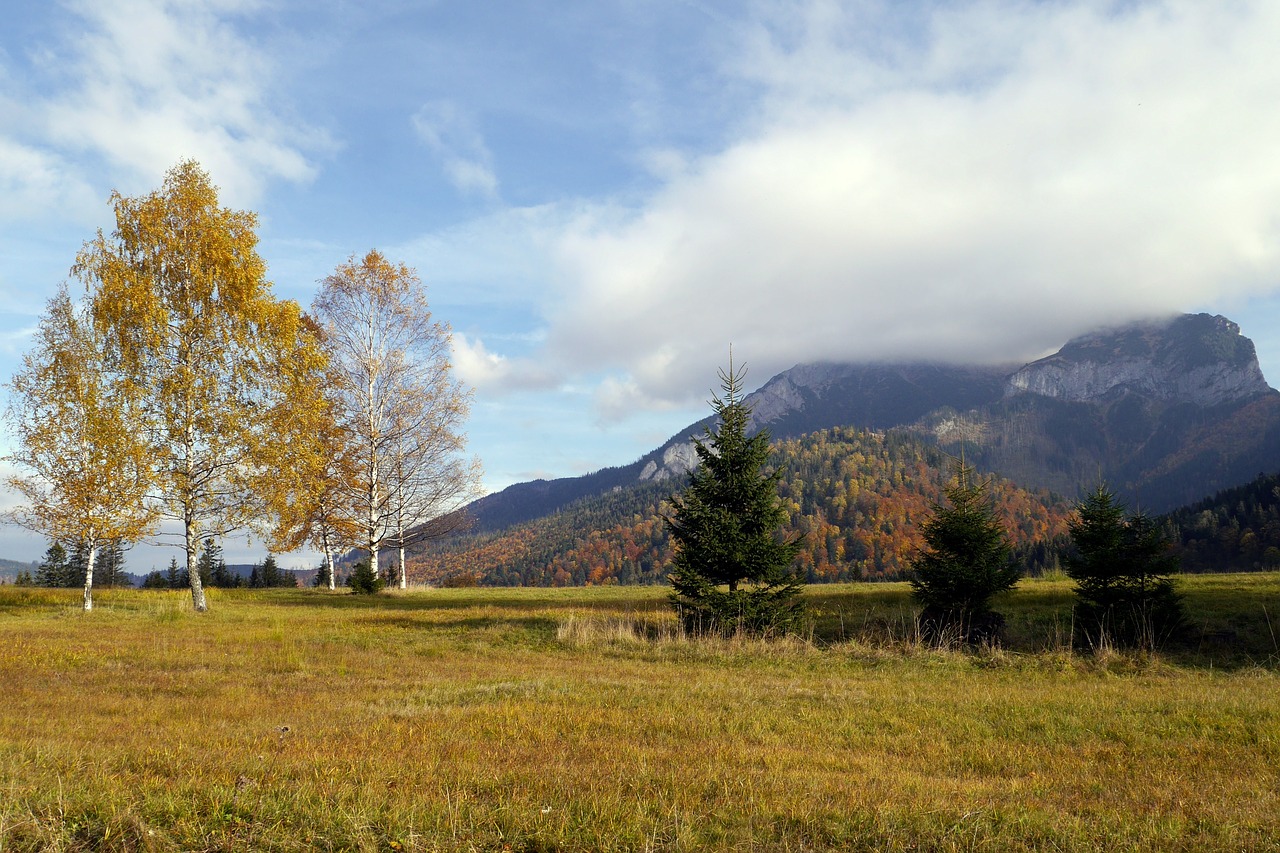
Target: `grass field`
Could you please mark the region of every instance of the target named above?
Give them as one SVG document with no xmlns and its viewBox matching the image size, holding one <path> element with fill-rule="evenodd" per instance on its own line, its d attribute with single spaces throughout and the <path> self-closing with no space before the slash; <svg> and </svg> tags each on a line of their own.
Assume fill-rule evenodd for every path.
<svg viewBox="0 0 1280 853">
<path fill-rule="evenodd" d="M 813 627 L 803 638 L 772 642 L 681 638 L 659 588 L 425 590 L 372 598 L 313 591 L 210 592 L 211 612 L 197 616 L 183 593 L 100 591 L 94 613 L 77 610 L 79 592 L 0 587 L 0 850 L 990 850 L 1280 850 L 1280 575 L 1183 577 L 1192 623 L 1187 640 L 1157 655 L 1070 652 L 1070 586 L 1062 581 L 1028 581 L 999 604 L 1010 620 L 1005 648 L 969 653 L 925 648 L 912 639 L 910 601 L 904 584 L 811 588 Z"/>
</svg>

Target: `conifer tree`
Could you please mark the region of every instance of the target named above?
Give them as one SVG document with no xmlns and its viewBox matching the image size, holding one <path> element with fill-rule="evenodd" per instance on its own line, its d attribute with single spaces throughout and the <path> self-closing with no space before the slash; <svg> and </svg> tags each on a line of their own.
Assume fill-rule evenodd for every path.
<svg viewBox="0 0 1280 853">
<path fill-rule="evenodd" d="M 1004 622 L 1003 617 L 991 609 L 990 602 L 995 595 L 1013 588 L 1021 577 L 1004 527 L 996 517 L 986 481 L 977 480 L 973 468 L 961 460 L 955 476 L 945 490 L 947 505 L 934 505 L 934 515 L 922 527 L 926 548 L 910 562 L 913 596 L 922 604 L 921 629 L 926 638 L 939 641 L 952 637 L 971 644 L 998 639 Z"/>
<path fill-rule="evenodd" d="M 89 547 L 82 541 L 77 541 L 69 551 L 67 572 L 60 586 L 70 587 L 83 587 L 87 576 L 89 560 Z"/>
<path fill-rule="evenodd" d="M 184 573 L 180 568 L 175 556 L 167 568 L 166 577 L 169 589 L 180 589 L 186 586 L 187 582 L 184 578 Z"/>
<path fill-rule="evenodd" d="M 70 569 L 68 556 L 64 547 L 61 543 L 55 541 L 51 543 L 47 550 L 44 558 L 37 568 L 34 578 L 34 585 L 42 587 L 60 587 L 65 586 Z"/>
<path fill-rule="evenodd" d="M 124 543 L 117 538 L 103 543 L 99 548 L 98 565 L 95 571 L 98 578 L 97 584 L 108 587 L 132 586 L 125 571 Z"/>
<path fill-rule="evenodd" d="M 257 585 L 264 588 L 270 588 L 296 585 L 296 581 L 291 574 L 285 572 L 280 569 L 273 555 L 268 554 L 261 565 L 256 569 Z"/>
<path fill-rule="evenodd" d="M 1094 645 L 1107 642 L 1152 649 L 1178 629 L 1183 621 L 1181 600 L 1169 576 L 1179 570 L 1179 562 L 1167 538 L 1153 520 L 1141 513 L 1126 517 L 1126 509 L 1106 486 L 1102 484 L 1076 506 L 1076 518 L 1070 523 L 1071 548 L 1064 557 L 1067 573 L 1076 583 L 1075 621 L 1079 642 Z"/>
<path fill-rule="evenodd" d="M 728 370 L 719 371 L 724 397 L 713 396 L 711 404 L 719 422 L 715 432 L 708 428 L 703 439 L 693 440 L 700 465 L 690 473 L 688 485 L 682 494 L 671 498 L 672 513 L 664 519 L 677 547 L 671 566 L 672 601 L 688 628 L 695 631 L 744 632 L 759 634 L 783 633 L 795 626 L 802 612 L 801 581 L 793 568 L 799 541 L 780 532 L 787 519 L 778 494 L 779 472 L 765 473 L 769 452 L 769 433 L 763 430 L 748 438 L 750 410 L 742 401 L 745 370 L 735 370 L 731 357 Z"/>
<path fill-rule="evenodd" d="M 166 575 L 158 570 L 152 570 L 143 579 L 141 586 L 144 589 L 167 589 L 171 588 L 171 584 Z M 176 560 L 174 564 L 176 575 Z"/>
<path fill-rule="evenodd" d="M 234 585 L 230 580 L 230 573 L 226 570 L 225 563 L 222 559 L 222 548 L 213 537 L 206 537 L 203 541 L 197 564 L 202 583 L 212 586 L 225 587 Z"/>
</svg>

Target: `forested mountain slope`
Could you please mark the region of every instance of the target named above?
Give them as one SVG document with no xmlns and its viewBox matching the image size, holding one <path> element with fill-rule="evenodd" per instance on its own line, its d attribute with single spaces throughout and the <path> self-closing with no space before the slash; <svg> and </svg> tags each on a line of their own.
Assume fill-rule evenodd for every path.
<svg viewBox="0 0 1280 853">
<path fill-rule="evenodd" d="M 1219 492 L 1212 497 L 1168 514 L 1166 520 L 1178 534 L 1183 571 L 1280 570 L 1280 473 L 1258 477 L 1247 484 Z"/>
<path fill-rule="evenodd" d="M 789 509 L 790 530 L 802 539 L 800 566 L 808 581 L 899 578 L 919 542 L 918 527 L 939 500 L 951 469 L 951 460 L 921 438 L 898 431 L 879 433 L 844 427 L 775 442 L 771 465 L 782 471 L 779 490 Z M 683 479 L 642 482 L 601 495 L 579 499 L 559 511 L 497 531 L 486 531 L 433 543 L 410 556 L 411 572 L 420 580 L 439 583 L 463 577 L 483 583 L 506 585 L 573 585 L 589 583 L 664 583 L 671 545 L 660 516 L 668 510 L 666 500 L 684 485 Z M 991 484 L 1000 517 L 1004 520 L 1016 545 L 1026 553 L 1035 552 L 1037 544 L 1064 533 L 1069 505 L 1045 492 L 1029 492 L 1001 479 Z"/>
</svg>

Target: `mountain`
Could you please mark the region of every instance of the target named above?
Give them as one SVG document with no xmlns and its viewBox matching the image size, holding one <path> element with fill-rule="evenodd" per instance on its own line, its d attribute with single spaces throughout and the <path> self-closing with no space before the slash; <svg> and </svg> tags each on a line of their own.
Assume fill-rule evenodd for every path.
<svg viewBox="0 0 1280 853">
<path fill-rule="evenodd" d="M 1258 365 L 1254 344 L 1225 317 L 1199 314 L 1102 330 L 1075 338 L 1052 355 L 1023 366 L 958 366 L 922 363 L 801 364 L 775 376 L 746 398 L 753 409 L 753 430 L 766 426 L 776 441 L 835 427 L 908 431 L 955 455 L 963 451 L 974 464 L 1029 488 L 1050 489 L 1071 499 L 1104 478 L 1130 506 L 1160 513 L 1249 480 L 1260 472 L 1280 470 L 1280 394 L 1267 384 Z M 480 533 L 538 518 L 574 501 L 632 485 L 682 477 L 694 460 L 691 437 L 701 435 L 710 418 L 690 426 L 635 463 L 579 477 L 519 484 L 479 500 L 470 507 Z"/>
</svg>

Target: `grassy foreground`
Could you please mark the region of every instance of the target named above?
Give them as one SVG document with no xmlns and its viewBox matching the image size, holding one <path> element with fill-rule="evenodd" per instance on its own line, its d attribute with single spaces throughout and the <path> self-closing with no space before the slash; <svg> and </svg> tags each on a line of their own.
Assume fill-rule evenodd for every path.
<svg viewBox="0 0 1280 853">
<path fill-rule="evenodd" d="M 1056 581 L 1028 581 L 1000 603 L 1011 624 L 1007 648 L 974 653 L 931 650 L 912 641 L 906 585 L 818 587 L 810 591 L 815 621 L 808 639 L 774 642 L 690 640 L 678 636 L 660 589 L 430 590 L 368 598 L 314 591 L 210 591 L 211 613 L 196 615 L 185 593 L 101 592 L 91 615 L 77 611 L 78 592 L 0 587 L 0 850 L 993 850 L 1280 850 L 1280 575 L 1184 577 L 1193 626 L 1187 642 L 1156 657 L 1068 651 L 1070 586 Z"/>
</svg>

